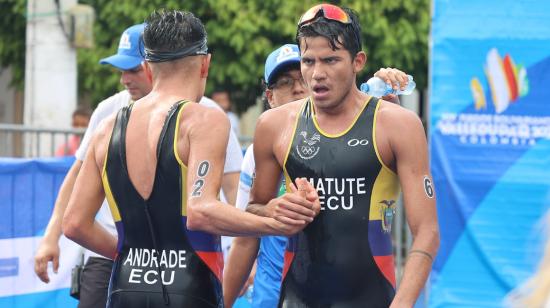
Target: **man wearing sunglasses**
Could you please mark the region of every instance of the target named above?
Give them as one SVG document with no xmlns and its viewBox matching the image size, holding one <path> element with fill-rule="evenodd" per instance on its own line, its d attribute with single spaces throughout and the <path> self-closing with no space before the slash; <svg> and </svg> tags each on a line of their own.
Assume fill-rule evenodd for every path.
<svg viewBox="0 0 550 308">
<path fill-rule="evenodd" d="M 275 307 L 279 299 L 279 292 L 283 267 L 284 251 L 287 241 L 286 237 L 278 236 L 265 236 L 260 239 L 250 237 L 236 238 L 233 242 L 230 255 L 224 271 L 224 298 L 227 308 L 232 306 L 238 294 L 242 295 L 250 284 L 254 284 L 252 299 L 252 307 Z M 264 80 L 266 105 L 269 109 L 278 107 L 294 101 L 306 98 L 308 94 L 307 86 L 301 75 L 300 66 L 300 52 L 298 46 L 294 44 L 286 44 L 273 51 L 266 59 Z M 249 195 L 254 175 L 255 167 L 252 144 L 247 150 L 243 161 L 236 206 L 245 211 L 249 201 Z M 397 87 L 401 81 L 407 78 L 406 74 L 398 69 L 390 68 L 382 68 L 373 75 L 387 81 L 393 87 Z M 382 98 L 399 104 L 398 98 L 394 95 L 389 95 Z M 280 186 L 279 195 L 284 194 L 284 185 Z M 257 263 L 253 268 L 254 259 Z"/>
<path fill-rule="evenodd" d="M 140 99 L 152 91 L 152 82 L 145 70 L 143 42 L 140 42 L 144 27 L 144 23 L 128 27 L 120 37 L 117 53 L 113 55 L 100 60 L 100 64 L 109 65 L 120 72 L 120 82 L 126 89 L 99 103 L 93 114 L 83 139 L 75 155 L 76 159 L 66 176 L 60 188 L 52 214 L 44 235 L 35 255 L 35 273 L 43 282 L 48 283 L 50 279 L 48 272 L 48 263 L 52 261 L 54 273 L 56 273 L 59 265 L 60 252 L 59 241 L 61 234 L 61 222 L 77 177 L 82 165 L 93 134 L 104 119 L 131 103 Z M 85 250 L 85 264 L 80 281 L 80 292 L 79 307 L 104 307 L 107 299 L 107 292 L 113 261 L 89 250 Z M 240 167 L 242 160 L 242 152 L 236 136 L 231 130 L 227 148 L 222 185 L 223 195 L 230 204 L 234 204 L 237 190 Z M 105 201 L 96 216 L 96 221 L 112 234 L 116 236 L 117 232 L 111 213 Z M 204 96 L 199 103 L 205 106 L 218 109 L 218 105 Z"/>
<path fill-rule="evenodd" d="M 308 98 L 267 111 L 258 120 L 254 140 L 255 176 L 247 211 L 261 215 L 268 215 L 275 210 L 293 219 L 288 222 L 300 224 L 307 217 L 302 209 L 291 208 L 277 209 L 270 200 L 277 194 L 281 179 L 272 175 L 283 173 L 286 181 L 299 177 L 306 177 L 318 191 L 321 202 L 321 212 L 304 230 L 289 238 L 285 252 L 279 306 L 286 307 L 412 307 L 425 283 L 439 244 L 439 237 L 434 194 L 428 162 L 426 141 L 422 124 L 416 115 L 395 104 L 373 98 L 360 92 L 355 83 L 356 75 L 366 64 L 366 54 L 361 50 L 360 29 L 356 15 L 350 10 L 323 3 L 307 11 L 300 20 L 297 36 L 301 54 L 301 72 L 310 94 Z M 404 202 L 408 221 L 414 238 L 400 286 L 396 293 L 396 285 L 391 242 L 391 225 L 400 186 L 403 190 Z M 406 85 L 406 80 L 400 80 L 400 85 Z"/>
</svg>

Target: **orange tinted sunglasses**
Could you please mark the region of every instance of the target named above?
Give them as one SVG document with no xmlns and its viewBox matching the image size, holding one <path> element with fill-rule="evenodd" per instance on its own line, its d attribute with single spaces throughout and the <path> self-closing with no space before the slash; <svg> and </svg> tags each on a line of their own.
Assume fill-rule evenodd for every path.
<svg viewBox="0 0 550 308">
<path fill-rule="evenodd" d="M 344 24 L 348 24 L 352 22 L 351 21 L 349 15 L 341 8 L 337 6 L 329 4 L 320 4 L 311 8 L 302 15 L 298 24 L 298 28 L 311 23 L 321 16 L 331 20 L 337 21 Z"/>
</svg>

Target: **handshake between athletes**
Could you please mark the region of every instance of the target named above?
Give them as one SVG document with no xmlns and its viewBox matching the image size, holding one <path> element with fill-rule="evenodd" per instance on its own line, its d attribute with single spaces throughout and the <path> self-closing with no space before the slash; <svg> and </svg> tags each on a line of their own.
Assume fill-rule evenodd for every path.
<svg viewBox="0 0 550 308">
<path fill-rule="evenodd" d="M 280 223 L 279 229 L 283 235 L 292 235 L 300 231 L 311 222 L 319 214 L 321 206 L 317 191 L 306 178 L 296 178 L 295 183 L 289 183 L 288 187 L 290 191 L 279 197 L 273 199 L 267 203 L 262 211 L 255 211 L 255 214 L 262 215 L 273 218 Z"/>
</svg>

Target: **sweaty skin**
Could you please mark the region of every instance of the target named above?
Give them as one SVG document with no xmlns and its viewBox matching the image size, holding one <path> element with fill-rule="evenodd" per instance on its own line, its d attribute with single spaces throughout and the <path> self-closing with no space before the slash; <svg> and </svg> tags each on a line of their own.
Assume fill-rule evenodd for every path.
<svg viewBox="0 0 550 308">
<path fill-rule="evenodd" d="M 229 131 L 229 122 L 222 112 L 191 103 L 182 114 L 178 133 L 177 154 L 188 170 L 187 192 L 193 191 L 193 184 L 198 178 L 197 171 L 200 162 L 206 160 L 210 162 L 210 170 L 203 178 L 208 185 L 202 186 L 201 195 L 187 200 L 187 227 L 191 230 L 200 230 L 216 234 L 239 235 L 292 234 L 306 225 L 305 220 L 292 224 L 287 224 L 284 217 L 279 219 L 260 217 L 244 213 L 233 207 L 229 207 L 217 200 L 223 168 L 224 155 Z M 187 87 L 181 88 L 182 77 L 178 76 L 159 83 L 153 77 L 153 91 L 135 104 L 129 121 L 127 135 L 127 161 L 129 177 L 137 191 L 145 200 L 151 193 L 156 166 L 156 147 L 166 113 L 174 103 L 185 99 L 196 101 L 201 97 L 204 86 L 199 79 L 187 81 Z M 116 239 L 94 222 L 94 217 L 105 195 L 101 182 L 101 175 L 108 143 L 114 122 L 114 117 L 104 122 L 93 139 L 82 168 L 80 172 L 63 221 L 63 230 L 68 237 L 88 248 L 110 258 L 116 255 Z M 304 216 L 310 222 L 314 214 L 315 203 L 293 194 L 289 194 L 289 204 L 298 208 L 304 207 Z M 207 77 L 209 58 L 199 63 L 185 63 L 185 67 L 196 65 L 195 70 L 202 76 Z M 307 182 L 303 182 L 304 189 L 312 188 Z M 210 123 L 207 127 L 204 123 Z"/>
<path fill-rule="evenodd" d="M 252 237 L 237 237 L 233 241 L 229 257 L 228 256 L 224 271 L 224 302 L 227 307 L 231 307 L 238 296 L 241 296 L 245 292 L 249 285 L 253 284 L 256 271 L 254 268 L 260 245 L 260 239 Z M 275 108 L 306 97 L 308 92 L 306 88 L 298 80 L 302 76 L 301 71 L 297 68 L 290 68 L 286 71 L 283 71 L 277 79 L 284 78 L 291 78 L 297 80 L 291 88 L 267 88 L 265 93 L 271 108 Z M 404 72 L 394 68 L 381 68 L 373 75 L 384 80 L 396 89 L 399 83 L 403 89 L 408 81 L 407 76 Z M 383 99 L 399 105 L 400 104 L 398 96 L 394 95 L 383 96 Z M 248 193 L 246 198 L 248 201 Z"/>
<path fill-rule="evenodd" d="M 381 161 L 392 170 L 397 173 L 403 193 L 405 210 L 414 240 L 411 249 L 423 251 L 434 256 L 439 246 L 439 235 L 436 212 L 435 198 L 427 198 L 423 184 L 423 177 L 430 174 L 426 139 L 420 119 L 413 113 L 397 105 L 382 100 L 377 113 L 375 129 L 377 146 Z M 343 49 L 332 50 L 327 40 L 321 37 L 305 38 L 302 44 L 302 73 L 314 100 L 316 120 L 321 130 L 332 135 L 337 135 L 349 127 L 368 97 L 360 92 L 354 84 L 356 73 L 361 70 L 365 62 L 365 57 L 360 53 L 350 62 L 349 53 Z M 278 180 L 271 175 L 281 173 L 285 158 L 293 132 L 296 116 L 304 101 L 298 101 L 266 112 L 260 117 L 256 129 L 254 144 L 254 150 L 256 165 L 256 177 L 251 193 L 251 203 L 248 210 L 256 214 L 268 216 L 278 207 L 271 201 L 277 190 Z M 411 254 L 407 261 L 400 286 L 390 307 L 412 307 L 427 278 L 431 265 L 431 260 L 420 254 Z M 291 213 L 286 213 L 286 217 L 293 217 Z M 294 217 L 298 217 L 301 213 L 294 213 Z"/>
</svg>

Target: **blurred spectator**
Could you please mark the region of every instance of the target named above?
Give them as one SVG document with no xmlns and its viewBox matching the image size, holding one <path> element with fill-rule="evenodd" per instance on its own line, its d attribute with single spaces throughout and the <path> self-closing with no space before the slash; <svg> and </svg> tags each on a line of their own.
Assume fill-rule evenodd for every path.
<svg viewBox="0 0 550 308">
<path fill-rule="evenodd" d="M 224 90 L 217 90 L 212 93 L 211 97 L 226 113 L 230 121 L 231 127 L 235 134 L 239 135 L 240 130 L 239 125 L 239 119 L 236 114 L 232 112 L 232 103 L 230 98 L 230 94 Z"/>
<path fill-rule="evenodd" d="M 67 156 L 73 156 L 76 152 L 80 144 L 82 136 L 81 135 L 71 134 L 66 142 L 57 147 L 55 154 L 56 157 Z M 89 123 L 92 112 L 88 107 L 81 106 L 74 111 L 72 115 L 72 122 L 71 127 L 77 129 L 83 129 L 87 128 Z"/>
</svg>

